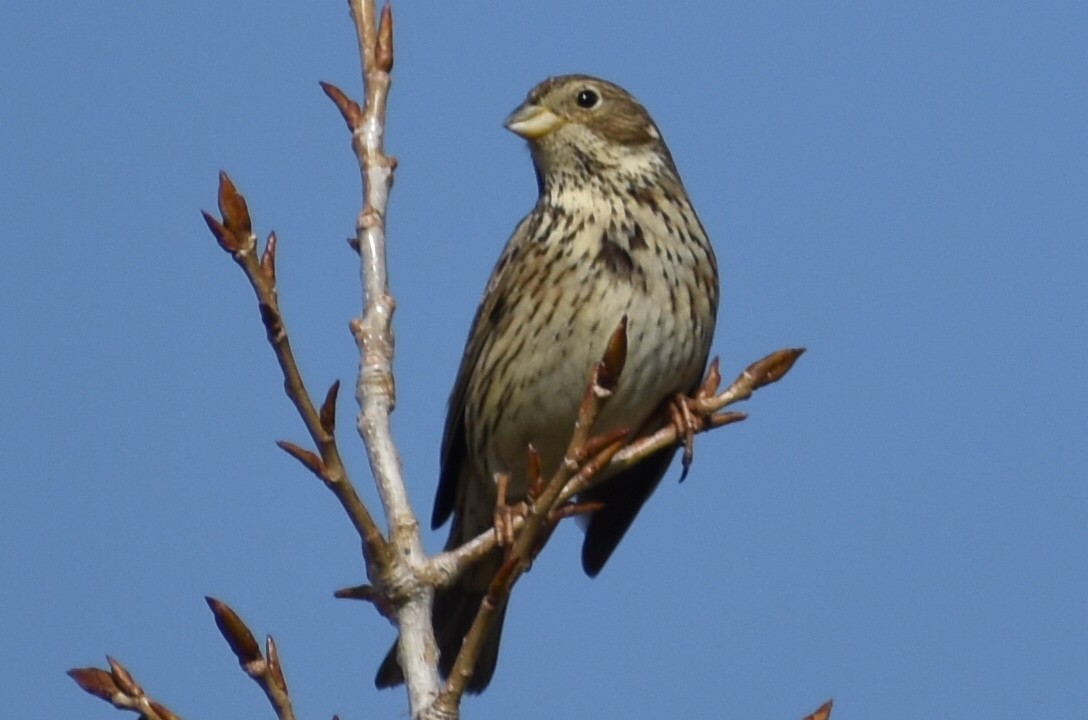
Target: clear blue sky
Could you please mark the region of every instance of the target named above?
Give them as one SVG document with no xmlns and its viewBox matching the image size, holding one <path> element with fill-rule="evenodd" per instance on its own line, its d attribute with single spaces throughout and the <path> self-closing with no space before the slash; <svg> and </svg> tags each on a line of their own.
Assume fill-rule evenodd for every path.
<svg viewBox="0 0 1088 720">
<path fill-rule="evenodd" d="M 698 717 L 799 718 L 833 695 L 836 720 L 931 718 L 1077 718 L 1088 704 L 1088 385 L 1082 365 L 1088 349 L 1088 5 L 1081 2 L 873 3 L 483 3 L 403 3 L 397 7 L 397 52 L 387 147 L 401 160 L 389 218 L 399 398 L 394 424 L 415 505 L 429 515 L 445 401 L 481 287 L 509 231 L 533 203 L 535 188 L 527 151 L 500 123 L 540 78 L 579 70 L 622 83 L 647 105 L 662 128 L 721 260 L 724 296 L 715 347 L 729 376 L 774 347 L 805 344 L 810 350 L 787 380 L 757 395 L 748 422 L 700 439 L 690 479 L 665 482 L 603 574 L 593 582 L 580 574 L 575 527 L 565 528 L 516 591 L 494 688 L 468 704 L 468 717 Z M 357 361 L 346 323 L 359 306 L 356 257 L 344 245 L 359 207 L 358 176 L 341 119 L 316 84 L 324 78 L 358 95 L 357 54 L 344 2 L 42 3 L 15 0 L 0 10 L 0 334 L 0 468 L 0 668 L 8 717 L 119 717 L 110 707 L 82 694 L 62 672 L 116 654 L 160 700 L 187 717 L 269 717 L 260 693 L 237 669 L 200 598 L 213 593 L 278 640 L 298 711 L 308 718 L 404 718 L 404 696 L 373 691 L 370 679 L 394 631 L 368 607 L 330 597 L 363 576 L 356 538 L 330 495 L 272 442 L 306 438 L 284 395 L 245 280 L 206 231 L 198 210 L 214 209 L 216 172 L 226 168 L 247 196 L 259 230 L 279 232 L 281 299 L 307 379 L 318 394 L 336 377 L 351 383 Z M 345 392 L 341 442 L 358 486 L 374 497 Z"/>
</svg>

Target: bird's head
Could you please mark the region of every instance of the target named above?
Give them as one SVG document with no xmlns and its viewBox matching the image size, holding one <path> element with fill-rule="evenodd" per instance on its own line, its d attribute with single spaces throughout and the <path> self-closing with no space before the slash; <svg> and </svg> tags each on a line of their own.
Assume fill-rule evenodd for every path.
<svg viewBox="0 0 1088 720">
<path fill-rule="evenodd" d="M 617 174 L 628 178 L 653 176 L 666 169 L 676 173 L 671 157 L 658 129 L 646 109 L 629 93 L 613 83 L 587 75 L 565 75 L 548 79 L 533 88 L 526 99 L 506 120 L 505 127 L 528 141 L 542 187 L 570 176 L 598 176 L 602 173 Z"/>
</svg>

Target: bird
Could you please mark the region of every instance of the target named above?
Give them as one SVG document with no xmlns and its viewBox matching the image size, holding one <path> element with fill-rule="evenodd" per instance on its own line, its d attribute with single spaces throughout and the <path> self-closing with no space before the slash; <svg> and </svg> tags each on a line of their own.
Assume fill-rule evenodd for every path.
<svg viewBox="0 0 1088 720">
<path fill-rule="evenodd" d="M 711 347 L 719 302 L 719 279 L 716 255 L 683 185 L 669 149 L 649 112 L 628 91 L 606 80 L 582 74 L 556 76 L 539 83 L 505 121 L 506 128 L 527 141 L 539 191 L 534 208 L 518 224 L 495 265 L 473 319 L 449 402 L 440 456 L 440 472 L 431 521 L 434 530 L 453 517 L 446 549 L 456 548 L 494 526 L 497 473 L 507 474 L 507 500 L 514 503 L 528 495 L 529 445 L 539 454 L 542 476 L 548 478 L 562 460 L 593 365 L 600 359 L 616 326 L 627 318 L 627 358 L 617 386 L 592 427 L 595 433 L 661 427 L 669 421 L 661 408 L 677 396 L 693 394 L 701 382 Z M 606 478 L 578 498 L 597 507 L 587 518 L 581 560 L 586 575 L 597 576 L 666 472 L 677 448 L 670 447 Z M 436 591 L 433 615 L 442 677 L 447 677 L 503 555 L 498 548 L 465 571 L 453 585 Z M 494 675 L 506 605 L 498 612 L 466 688 L 469 693 L 483 692 Z M 388 688 L 404 681 L 393 646 L 378 671 L 375 685 Z"/>
</svg>

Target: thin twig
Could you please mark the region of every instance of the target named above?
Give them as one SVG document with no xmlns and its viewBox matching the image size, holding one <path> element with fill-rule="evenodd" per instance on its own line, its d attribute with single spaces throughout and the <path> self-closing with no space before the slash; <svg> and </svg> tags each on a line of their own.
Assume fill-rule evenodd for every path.
<svg viewBox="0 0 1088 720">
<path fill-rule="evenodd" d="M 716 362 L 708 372 L 708 381 L 711 386 L 710 396 L 697 398 L 708 417 L 707 423 L 694 428 L 698 434 L 743 420 L 747 415 L 737 412 L 721 412 L 726 407 L 749 398 L 755 389 L 779 380 L 804 350 L 793 348 L 776 351 L 750 366 L 724 391 L 716 393 L 718 381 Z M 584 466 L 566 483 L 558 497 L 558 504 L 564 504 L 594 485 L 594 479 L 613 476 L 617 471 L 636 464 L 655 452 L 679 442 L 680 432 L 674 425 L 670 424 L 648 435 L 630 439 L 611 455 L 607 468 L 589 469 Z M 495 532 L 489 529 L 457 548 L 440 553 L 431 559 L 429 578 L 438 587 L 448 586 L 469 566 L 492 551 L 498 544 Z M 591 448 L 599 441 L 605 441 L 601 448 L 609 448 L 615 437 L 597 436 L 586 439 L 584 448 Z M 525 517 L 514 517 L 513 521 L 515 533 L 519 533 L 525 522 Z M 769 363 L 775 372 L 769 372 L 765 369 Z"/>
<path fill-rule="evenodd" d="M 529 510 L 501 567 L 492 580 L 482 604 L 462 644 L 444 688 L 434 702 L 435 711 L 443 716 L 455 715 L 487 635 L 497 615 L 508 599 L 514 585 L 527 569 L 560 518 L 555 511 L 561 502 L 559 498 L 565 486 L 587 463 L 585 450 L 591 439 L 591 430 L 601 409 L 611 396 L 620 377 L 626 358 L 626 317 L 624 317 L 610 339 L 602 359 L 594 365 L 564 458 L 539 496 L 531 499 Z M 589 460 L 590 473 L 598 472 L 622 445 L 622 439 L 611 445 Z"/>
<path fill-rule="evenodd" d="M 266 650 L 263 656 L 251 631 L 238 614 L 225 603 L 211 597 L 205 597 L 206 601 L 212 611 L 219 630 L 235 655 L 243 671 L 258 684 L 271 704 L 279 720 L 294 720 L 295 716 L 293 710 L 275 643 L 271 636 L 266 637 Z"/>
<path fill-rule="evenodd" d="M 786 348 L 774 352 L 747 367 L 725 391 L 707 398 L 697 399 L 694 404 L 699 405 L 708 418 L 709 425 L 696 429 L 700 432 L 744 419 L 744 413 L 726 413 L 714 415 L 724 408 L 747 399 L 758 389 L 778 381 L 788 372 L 799 357 L 805 352 L 805 348 Z M 609 473 L 630 467 L 657 451 L 676 443 L 680 437 L 681 430 L 670 423 L 653 433 L 630 444 L 613 458 Z M 717 373 L 716 362 L 712 372 Z"/>
<path fill-rule="evenodd" d="M 149 697 L 120 662 L 107 655 L 109 670 L 92 667 L 70 669 L 67 673 L 84 691 L 111 703 L 114 707 L 139 713 L 142 720 L 181 720 L 180 717 L 158 702 Z"/>
<path fill-rule="evenodd" d="M 291 443 L 281 442 L 281 447 L 298 459 L 332 490 L 372 555 L 383 553 L 385 542 L 377 525 L 354 489 L 340 455 L 334 434 L 326 428 L 328 415 L 334 414 L 334 394 L 330 392 L 321 410 L 317 409 L 305 385 L 293 351 L 278 300 L 275 265 L 277 242 L 275 234 L 269 236 L 264 250 L 258 257 L 257 238 L 252 232 L 250 215 L 245 200 L 225 173 L 219 173 L 219 204 L 222 222 L 205 212 L 204 218 L 213 234 L 241 268 L 253 288 L 268 340 L 283 374 L 285 393 L 296 409 L 317 449 L 319 458 Z"/>
<path fill-rule="evenodd" d="M 319 408 L 308 392 L 293 353 L 277 297 L 276 272 L 277 237 L 272 233 L 260 254 L 246 203 L 226 174 L 220 173 L 219 200 L 221 220 L 205 212 L 205 220 L 219 243 L 241 267 L 254 290 L 267 337 L 283 373 L 285 389 L 316 446 L 317 453 L 283 440 L 278 445 L 324 482 L 337 497 L 363 541 L 368 576 L 374 584 L 345 589 L 337 595 L 369 600 L 385 614 L 394 616 L 400 628 L 398 657 L 405 675 L 412 717 L 421 720 L 452 720 L 459 717 L 460 700 L 491 623 L 560 520 L 601 508 L 597 503 L 574 504 L 573 498 L 595 482 L 677 441 L 683 431 L 700 432 L 742 419 L 744 414 L 720 410 L 783 376 L 803 350 L 782 350 L 750 366 L 724 393 L 715 394 L 719 380 L 715 363 L 689 408 L 702 413 L 699 422 L 685 421 L 685 429 L 670 424 L 648 436 L 629 441 L 626 430 L 592 436 L 594 421 L 616 386 L 626 358 L 626 317 L 615 331 L 600 362 L 594 367 L 564 459 L 546 484 L 539 477 L 539 457 L 528 509 L 522 516 L 503 516 L 515 537 L 466 638 L 445 688 L 439 693 L 436 646 L 431 621 L 433 593 L 495 547 L 498 535 L 491 530 L 456 549 L 428 559 L 422 548 L 418 522 L 410 507 L 389 420 L 395 404 L 392 319 L 395 304 L 387 283 L 385 222 L 396 159 L 384 153 L 384 129 L 393 62 L 392 13 L 387 4 L 378 19 L 373 0 L 348 0 L 359 44 L 365 96 L 362 107 L 333 85 L 321 84 L 348 124 L 362 179 L 363 201 L 351 245 L 359 254 L 363 293 L 361 314 L 350 323 L 361 356 L 355 392 L 359 407 L 357 429 L 364 442 L 390 530 L 388 542 L 350 482 L 334 437 L 339 382 L 332 384 Z M 294 716 L 276 645 L 269 635 L 263 652 L 241 618 L 224 603 L 208 598 L 217 623 L 244 671 L 261 687 L 280 720 L 293 720 Z M 149 697 L 120 663 L 108 657 L 109 669 L 77 668 L 68 672 L 84 690 L 150 720 L 179 720 L 175 714 Z M 830 702 L 810 718 L 827 720 Z"/>
</svg>

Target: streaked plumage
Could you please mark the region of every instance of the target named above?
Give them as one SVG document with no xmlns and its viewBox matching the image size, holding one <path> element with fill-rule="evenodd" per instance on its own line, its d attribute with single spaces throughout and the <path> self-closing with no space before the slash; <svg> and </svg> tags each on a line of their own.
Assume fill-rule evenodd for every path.
<svg viewBox="0 0 1088 720">
<path fill-rule="evenodd" d="M 432 518 L 434 528 L 453 518 L 447 549 L 455 547 L 493 527 L 496 472 L 510 473 L 509 501 L 526 496 L 528 444 L 539 450 L 545 477 L 555 470 L 569 441 L 577 409 L 592 367 L 623 315 L 628 317 L 628 357 L 618 388 L 597 421 L 595 432 L 637 428 L 659 419 L 662 405 L 677 394 L 693 392 L 703 374 L 715 326 L 719 289 L 715 256 L 657 127 L 644 108 L 622 88 L 592 76 L 572 75 L 552 78 L 536 86 L 505 125 L 528 140 L 539 187 L 538 203 L 516 228 L 493 271 L 473 323 L 450 400 L 441 455 L 441 471 Z M 587 493 L 605 505 L 588 519 L 582 555 L 583 568 L 592 577 L 599 572 L 662 477 L 675 451 L 661 452 Z M 435 626 L 441 653 L 440 669 L 447 674 L 502 555 L 498 551 L 467 571 L 456 585 L 436 595 Z M 468 690 L 479 693 L 489 683 L 496 663 L 501 627 L 500 617 L 479 660 Z M 375 680 L 381 688 L 403 680 L 392 651 Z"/>
</svg>

